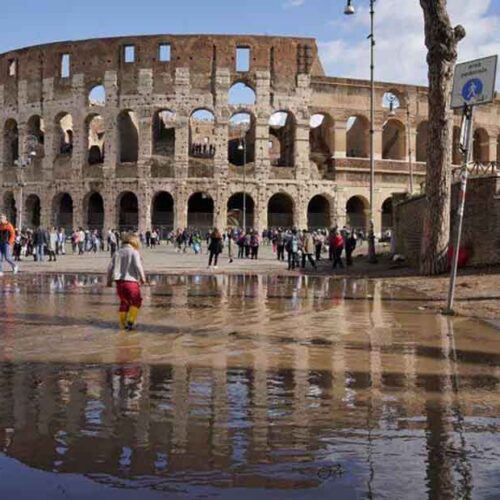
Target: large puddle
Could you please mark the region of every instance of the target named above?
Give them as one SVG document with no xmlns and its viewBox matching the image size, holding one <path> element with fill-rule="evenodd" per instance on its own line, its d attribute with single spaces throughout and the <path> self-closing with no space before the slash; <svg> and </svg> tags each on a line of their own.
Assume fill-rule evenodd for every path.
<svg viewBox="0 0 500 500">
<path fill-rule="evenodd" d="M 114 499 L 197 497 L 299 499 L 316 498 L 494 498 L 499 490 L 500 332 L 472 320 L 446 318 L 430 313 L 409 292 L 366 281 L 308 277 L 224 276 L 153 276 L 154 286 L 144 288 L 145 299 L 137 333 L 117 332 L 117 302 L 112 289 L 103 288 L 103 277 L 67 275 L 3 278 L 0 303 L 0 498 L 69 499 L 73 498 Z"/>
</svg>

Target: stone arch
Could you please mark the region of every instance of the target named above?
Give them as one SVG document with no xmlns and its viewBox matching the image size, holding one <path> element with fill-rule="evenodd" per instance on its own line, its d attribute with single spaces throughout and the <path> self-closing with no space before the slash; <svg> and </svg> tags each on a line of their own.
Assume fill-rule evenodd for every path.
<svg viewBox="0 0 500 500">
<path fill-rule="evenodd" d="M 137 195 L 131 191 L 126 191 L 121 193 L 120 193 L 117 199 L 118 226 L 120 231 L 135 231 L 138 229 L 139 219 L 139 205 Z"/>
<path fill-rule="evenodd" d="M 319 167 L 330 162 L 334 154 L 335 148 L 335 131 L 333 118 L 327 113 L 316 113 L 310 117 L 309 137 L 310 155 L 310 159 Z"/>
<path fill-rule="evenodd" d="M 19 158 L 19 134 L 18 125 L 15 119 L 7 119 L 4 125 L 4 147 L 3 156 L 5 165 L 10 166 L 14 165 Z"/>
<path fill-rule="evenodd" d="M 41 202 L 39 196 L 35 194 L 31 194 L 26 198 L 25 205 L 25 211 L 24 226 L 32 229 L 40 227 L 41 215 Z"/>
<path fill-rule="evenodd" d="M 52 204 L 52 219 L 54 227 L 63 227 L 68 234 L 73 230 L 73 199 L 67 192 L 61 192 L 54 196 Z"/>
<path fill-rule="evenodd" d="M 89 91 L 88 98 L 88 105 L 92 107 L 104 107 L 106 103 L 106 92 L 105 87 L 99 83 L 92 86 Z"/>
<path fill-rule="evenodd" d="M 270 148 L 270 160 L 272 166 L 295 167 L 295 147 L 296 121 L 294 115 L 289 111 L 282 110 L 272 114 L 269 121 L 269 134 L 271 143 L 273 137 L 278 140 L 272 144 L 279 144 L 279 149 Z"/>
<path fill-rule="evenodd" d="M 104 226 L 104 201 L 102 196 L 99 192 L 93 191 L 86 195 L 83 205 L 84 207 L 84 214 L 87 228 L 93 230 L 103 230 Z"/>
<path fill-rule="evenodd" d="M 238 227 L 245 229 L 254 227 L 255 207 L 255 203 L 253 197 L 249 193 L 237 192 L 230 196 L 227 202 L 227 226 Z M 245 208 L 246 216 L 245 225 L 243 219 L 244 219 L 243 200 L 245 200 Z"/>
<path fill-rule="evenodd" d="M 479 128 L 474 131 L 473 140 L 473 161 L 478 163 L 485 164 L 489 162 L 490 160 L 489 133 L 483 128 Z"/>
<path fill-rule="evenodd" d="M 163 156 L 171 158 L 175 158 L 175 113 L 168 109 L 160 109 L 155 112 L 152 125 L 153 155 Z"/>
<path fill-rule="evenodd" d="M 36 152 L 36 158 L 43 158 L 45 155 L 45 149 L 44 145 L 45 141 L 45 125 L 43 119 L 40 115 L 33 115 L 28 119 L 27 126 L 27 135 L 28 133 L 26 148 L 28 150 Z"/>
<path fill-rule="evenodd" d="M 348 199 L 346 205 L 346 220 L 347 224 L 351 229 L 358 230 L 366 231 L 368 227 L 368 217 L 369 203 L 366 198 L 360 195 L 355 195 Z"/>
<path fill-rule="evenodd" d="M 244 81 L 241 80 L 234 83 L 229 90 L 228 97 L 228 104 L 237 106 L 241 105 L 248 105 L 250 106 L 256 104 L 256 94 L 254 89 Z"/>
<path fill-rule="evenodd" d="M 462 155 L 460 147 L 460 143 L 461 129 L 457 126 L 453 126 L 453 133 L 452 156 L 452 165 L 460 165 L 462 162 Z"/>
<path fill-rule="evenodd" d="M 307 212 L 308 228 L 311 229 L 322 229 L 331 227 L 331 204 L 329 199 L 326 195 L 318 194 L 311 198 L 308 204 Z"/>
<path fill-rule="evenodd" d="M 388 197 L 383 201 L 381 208 L 381 228 L 383 232 L 387 230 L 392 229 L 393 225 L 393 206 L 392 197 Z"/>
<path fill-rule="evenodd" d="M 383 128 L 382 139 L 382 159 L 395 160 L 404 160 L 406 155 L 406 146 L 405 127 L 403 123 L 396 119 L 389 119 L 385 124 Z"/>
<path fill-rule="evenodd" d="M 295 204 L 293 198 L 289 194 L 282 192 L 273 194 L 269 199 L 267 209 L 268 228 L 275 228 L 279 227 L 286 228 L 290 228 L 294 226 L 294 220 Z"/>
<path fill-rule="evenodd" d="M 89 165 L 101 164 L 104 162 L 105 144 L 105 125 L 104 120 L 101 115 L 93 113 L 88 116 L 85 121 L 86 130 L 88 138 L 87 153 L 87 161 Z"/>
<path fill-rule="evenodd" d="M 206 230 L 214 226 L 214 200 L 208 193 L 202 192 L 195 192 L 188 198 L 188 226 L 193 228 Z"/>
<path fill-rule="evenodd" d="M 209 159 L 213 159 L 216 151 L 216 122 L 214 113 L 208 109 L 204 108 L 200 108 L 193 111 L 190 117 L 189 125 L 189 154 L 191 158 Z"/>
<path fill-rule="evenodd" d="M 16 199 L 14 193 L 11 191 L 6 191 L 3 196 L 3 206 L 2 211 L 6 214 L 7 218 L 13 225 L 17 225 L 17 212 Z"/>
<path fill-rule="evenodd" d="M 426 162 L 427 160 L 428 131 L 428 121 L 423 121 L 417 126 L 416 145 L 416 162 Z"/>
<path fill-rule="evenodd" d="M 240 166 L 251 164 L 255 162 L 255 138 L 256 134 L 255 119 L 253 114 L 245 111 L 233 114 L 229 122 L 228 131 L 228 160 L 231 165 Z"/>
<path fill-rule="evenodd" d="M 174 198 L 173 198 L 172 194 L 166 191 L 159 191 L 155 193 L 152 201 L 151 220 L 151 228 L 159 230 L 162 236 L 166 232 L 172 230 L 174 226 L 175 208 Z"/>
<path fill-rule="evenodd" d="M 354 115 L 349 117 L 347 121 L 346 144 L 346 157 L 365 158 L 369 158 L 370 146 L 369 138 L 370 126 L 369 121 L 364 115 Z"/>
<path fill-rule="evenodd" d="M 136 115 L 132 110 L 124 110 L 119 113 L 117 120 L 118 134 L 118 153 L 119 163 L 135 163 L 138 161 L 139 149 L 139 138 L 138 123 Z"/>
<path fill-rule="evenodd" d="M 74 131 L 72 114 L 65 112 L 59 112 L 55 118 L 55 126 L 56 128 L 55 133 L 57 138 L 54 143 L 55 147 L 55 156 L 71 156 L 73 151 Z"/>
</svg>

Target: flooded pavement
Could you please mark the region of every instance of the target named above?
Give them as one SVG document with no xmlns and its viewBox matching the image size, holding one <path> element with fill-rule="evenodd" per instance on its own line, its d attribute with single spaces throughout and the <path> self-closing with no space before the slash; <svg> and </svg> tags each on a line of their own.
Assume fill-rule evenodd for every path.
<svg viewBox="0 0 500 500">
<path fill-rule="evenodd" d="M 135 499 L 221 497 L 289 499 L 328 498 L 496 498 L 500 488 L 497 462 L 500 458 L 500 332 L 485 324 L 462 318 L 445 318 L 426 311 L 410 292 L 363 280 L 336 280 L 329 278 L 237 275 L 225 276 L 152 276 L 153 286 L 143 288 L 145 297 L 138 332 L 117 332 L 117 301 L 112 290 L 103 286 L 104 277 L 69 275 L 4 277 L 0 301 L 0 498 L 75 499 Z"/>
</svg>

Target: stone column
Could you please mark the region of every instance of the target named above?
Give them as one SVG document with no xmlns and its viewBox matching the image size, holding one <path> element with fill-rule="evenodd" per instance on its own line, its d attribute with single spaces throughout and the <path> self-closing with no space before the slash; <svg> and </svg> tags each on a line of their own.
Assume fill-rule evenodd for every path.
<svg viewBox="0 0 500 500">
<path fill-rule="evenodd" d="M 379 125 L 375 124 L 374 133 L 374 156 L 375 160 L 378 160 L 382 159 L 383 145 L 383 130 L 382 125 Z M 368 146 L 368 153 L 369 151 L 369 144 Z"/>
<path fill-rule="evenodd" d="M 221 120 L 216 122 L 215 131 L 215 142 L 216 150 L 214 160 L 214 178 L 219 179 L 227 178 L 228 174 L 228 157 L 227 153 L 228 129 L 228 124 L 227 120 Z"/>
<path fill-rule="evenodd" d="M 117 127 L 116 120 L 117 110 L 119 106 L 118 83 L 118 78 L 116 70 L 105 71 L 104 84 L 106 96 L 106 105 L 102 110 L 102 115 L 105 123 L 104 166 L 103 164 L 104 175 L 107 179 L 115 177 L 117 156 Z"/>
<path fill-rule="evenodd" d="M 188 215 L 188 200 L 187 189 L 184 184 L 178 184 L 175 196 L 175 214 L 174 229 L 183 229 L 187 227 Z"/>
<path fill-rule="evenodd" d="M 307 192 L 301 187 L 295 197 L 294 226 L 301 230 L 307 228 L 307 215 L 308 199 Z"/>
<path fill-rule="evenodd" d="M 499 153 L 500 153 L 498 141 L 498 136 L 496 135 L 490 135 L 489 140 L 489 161 L 494 162 L 499 158 Z"/>
<path fill-rule="evenodd" d="M 175 143 L 175 172 L 174 174 L 176 178 L 186 178 L 188 174 L 189 157 L 188 153 L 189 145 L 189 117 L 181 116 L 176 116 Z"/>
<path fill-rule="evenodd" d="M 151 177 L 150 161 L 152 154 L 152 145 L 153 141 L 152 130 L 152 117 L 151 112 L 148 108 L 141 107 L 141 111 L 137 112 L 139 141 L 138 162 L 138 178 Z M 142 106 L 150 100 L 149 96 L 153 95 L 153 69 L 139 69 L 138 93 L 142 99 Z"/>
<path fill-rule="evenodd" d="M 87 227 L 87 215 L 88 214 L 84 213 L 85 209 L 83 201 L 86 193 L 85 193 L 80 189 L 76 190 L 72 190 L 70 193 L 73 203 L 73 228 L 83 227 Z"/>
<path fill-rule="evenodd" d="M 347 155 L 347 121 L 339 120 L 334 122 L 333 128 L 334 132 L 334 144 L 332 149 L 335 158 L 345 158 Z"/>
<path fill-rule="evenodd" d="M 300 120 L 297 120 L 295 142 L 295 167 L 297 180 L 306 180 L 310 178 L 309 159 L 309 120 L 301 118 Z"/>
<path fill-rule="evenodd" d="M 255 139 L 256 177 L 260 180 L 268 179 L 270 170 L 269 147 L 269 120 L 271 112 L 271 97 L 270 92 L 271 88 L 270 75 L 269 71 L 256 71 L 256 106 L 255 129 Z"/>
<path fill-rule="evenodd" d="M 145 232 L 146 230 L 151 229 L 151 213 L 152 195 L 152 191 L 149 187 L 147 181 L 141 179 L 139 184 L 138 189 L 136 194 L 138 198 L 139 214 L 138 230 L 141 232 Z"/>
</svg>

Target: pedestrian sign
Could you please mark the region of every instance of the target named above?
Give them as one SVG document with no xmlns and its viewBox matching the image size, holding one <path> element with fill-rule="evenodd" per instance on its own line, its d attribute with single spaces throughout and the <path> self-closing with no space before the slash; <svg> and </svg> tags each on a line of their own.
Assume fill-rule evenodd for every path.
<svg viewBox="0 0 500 500">
<path fill-rule="evenodd" d="M 486 104 L 494 100 L 497 62 L 497 55 L 458 64 L 456 66 L 453 86 L 451 108 L 462 108 L 466 105 L 472 106 Z"/>
</svg>

